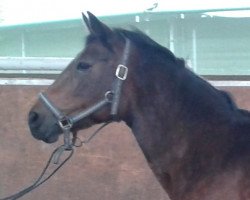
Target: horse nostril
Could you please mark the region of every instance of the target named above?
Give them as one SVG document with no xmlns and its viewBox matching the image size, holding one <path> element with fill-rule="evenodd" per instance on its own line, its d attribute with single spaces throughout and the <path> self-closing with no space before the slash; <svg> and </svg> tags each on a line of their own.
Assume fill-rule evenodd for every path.
<svg viewBox="0 0 250 200">
<path fill-rule="evenodd" d="M 38 113 L 37 113 L 33 111 L 32 110 L 29 114 L 29 122 L 30 124 L 34 123 L 38 120 L 39 116 Z"/>
</svg>

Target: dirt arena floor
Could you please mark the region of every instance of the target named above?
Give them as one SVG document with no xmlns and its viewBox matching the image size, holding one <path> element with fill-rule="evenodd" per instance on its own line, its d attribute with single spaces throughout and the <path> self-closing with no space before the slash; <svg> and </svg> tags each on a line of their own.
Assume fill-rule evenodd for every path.
<svg viewBox="0 0 250 200">
<path fill-rule="evenodd" d="M 83 147 L 76 149 L 74 156 L 59 172 L 46 183 L 36 190 L 21 198 L 25 200 L 121 200 L 168 200 L 168 197 L 155 178 L 147 165 L 143 155 L 136 142 L 129 128 L 123 123 L 113 123 L 107 127 L 89 144 Z M 46 88 L 45 87 L 35 86 L 0 86 L 0 182 L 0 199 L 21 189 L 33 183 L 39 175 L 52 151 L 63 142 L 61 141 L 51 145 L 35 140 L 30 134 L 27 123 L 27 114 L 34 101 L 36 100 L 38 92 Z M 236 87 L 232 88 L 226 87 L 225 89 L 231 92 L 237 103 L 241 108 L 250 109 L 250 87 Z M 82 139 L 91 134 L 98 126 L 80 132 L 79 135 Z"/>
</svg>

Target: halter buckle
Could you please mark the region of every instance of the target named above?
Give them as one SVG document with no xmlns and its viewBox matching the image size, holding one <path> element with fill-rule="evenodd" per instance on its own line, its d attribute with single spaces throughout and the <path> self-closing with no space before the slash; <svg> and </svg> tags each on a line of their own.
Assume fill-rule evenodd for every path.
<svg viewBox="0 0 250 200">
<path fill-rule="evenodd" d="M 128 72 L 128 68 L 125 66 L 121 64 L 120 63 L 117 67 L 116 72 L 115 74 L 118 79 L 122 80 L 126 80 Z"/>
<path fill-rule="evenodd" d="M 58 121 L 60 127 L 64 130 L 70 130 L 71 129 L 73 124 L 72 124 L 71 120 L 67 117 L 64 117 L 59 120 Z"/>
</svg>

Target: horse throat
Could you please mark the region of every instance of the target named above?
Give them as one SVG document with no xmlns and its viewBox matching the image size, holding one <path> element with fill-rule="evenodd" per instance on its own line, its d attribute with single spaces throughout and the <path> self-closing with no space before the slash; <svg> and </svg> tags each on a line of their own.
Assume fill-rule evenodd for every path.
<svg viewBox="0 0 250 200">
<path fill-rule="evenodd" d="M 188 147 L 188 143 L 186 137 L 182 132 L 182 128 L 181 126 L 174 128 L 169 124 L 173 123 L 171 121 L 163 123 L 162 124 L 162 120 L 157 120 L 157 113 L 155 113 L 155 117 L 152 113 L 149 117 L 143 114 L 141 116 L 137 116 L 137 119 L 133 122 L 133 126 L 131 126 L 132 131 L 147 161 L 150 167 L 165 190 L 170 194 L 173 187 L 172 178 L 176 175 L 186 153 Z"/>
</svg>

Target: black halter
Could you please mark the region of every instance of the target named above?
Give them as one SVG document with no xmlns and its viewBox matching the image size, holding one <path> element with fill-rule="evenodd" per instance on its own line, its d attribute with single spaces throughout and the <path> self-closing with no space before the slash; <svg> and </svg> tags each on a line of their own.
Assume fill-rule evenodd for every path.
<svg viewBox="0 0 250 200">
<path fill-rule="evenodd" d="M 53 104 L 44 93 L 39 93 L 39 98 L 50 111 L 52 112 L 64 134 L 64 150 L 71 150 L 73 146 L 71 136 L 71 130 L 75 123 L 83 119 L 96 112 L 105 106 L 109 104 L 111 105 L 111 109 L 110 114 L 113 121 L 115 121 L 119 119 L 117 115 L 118 113 L 118 109 L 120 100 L 122 85 L 125 80 L 127 79 L 128 69 L 126 65 L 128 59 L 131 43 L 127 38 L 126 41 L 122 59 L 120 64 L 117 66 L 115 74 L 116 80 L 115 78 L 114 83 L 112 89 L 104 93 L 104 98 L 92 106 L 75 115 L 66 115 Z"/>
</svg>

